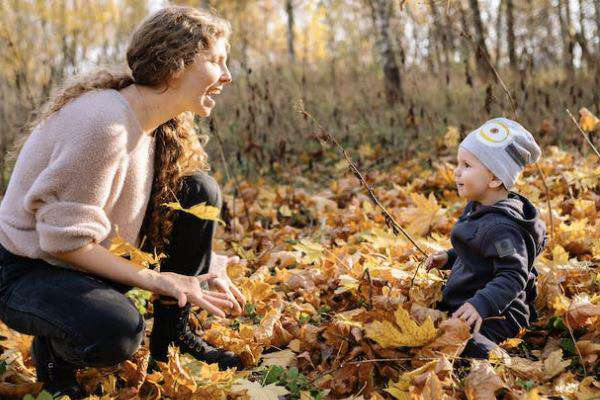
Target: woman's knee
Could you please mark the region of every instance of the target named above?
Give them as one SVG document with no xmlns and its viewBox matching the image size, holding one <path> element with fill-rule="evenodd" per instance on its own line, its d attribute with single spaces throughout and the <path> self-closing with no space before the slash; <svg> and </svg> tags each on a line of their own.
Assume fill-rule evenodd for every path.
<svg viewBox="0 0 600 400">
<path fill-rule="evenodd" d="M 123 315 L 117 315 L 111 320 L 105 321 L 107 328 L 101 332 L 93 339 L 91 343 L 84 348 L 83 353 L 84 362 L 89 366 L 100 367 L 115 365 L 132 357 L 141 344 L 144 336 L 145 328 L 145 323 L 142 315 L 136 311 Z"/>
<path fill-rule="evenodd" d="M 187 176 L 184 178 L 185 194 L 185 199 L 181 199 L 182 203 L 189 203 L 187 204 L 181 204 L 187 207 L 204 202 L 208 205 L 221 208 L 222 204 L 222 199 L 220 187 L 215 179 L 204 172 L 199 171 L 192 175 Z"/>
</svg>

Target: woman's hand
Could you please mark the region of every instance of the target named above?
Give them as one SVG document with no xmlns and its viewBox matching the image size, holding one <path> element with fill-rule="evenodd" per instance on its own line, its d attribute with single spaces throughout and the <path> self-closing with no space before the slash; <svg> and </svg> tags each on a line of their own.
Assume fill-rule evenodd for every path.
<svg viewBox="0 0 600 400">
<path fill-rule="evenodd" d="M 439 251 L 432 254 L 430 254 L 426 261 L 426 270 L 428 271 L 432 268 L 437 268 L 441 267 L 447 263 L 448 261 L 448 255 L 447 251 Z"/>
<path fill-rule="evenodd" d="M 478 333 L 483 322 L 482 318 L 473 305 L 467 302 L 466 302 L 453 313 L 452 317 L 456 318 L 460 318 L 464 320 L 469 326 L 473 328 L 473 333 Z"/>
<path fill-rule="evenodd" d="M 246 302 L 245 298 L 241 292 L 231 280 L 227 274 L 227 265 L 230 263 L 238 263 L 240 260 L 238 256 L 230 257 L 213 253 L 211 259 L 211 264 L 209 268 L 209 274 L 214 276 L 208 280 L 209 287 L 213 290 L 218 291 L 226 295 L 228 300 L 233 303 L 233 309 L 237 315 L 241 315 Z"/>
<path fill-rule="evenodd" d="M 159 284 L 156 291 L 157 293 L 175 298 L 178 302 L 178 306 L 182 307 L 186 305 L 188 301 L 219 317 L 226 317 L 224 310 L 233 308 L 233 303 L 229 300 L 229 296 L 223 293 L 204 290 L 201 288 L 200 283 L 214 279 L 215 275 L 205 274 L 197 276 L 188 276 L 170 272 L 163 272 L 159 274 Z"/>
</svg>

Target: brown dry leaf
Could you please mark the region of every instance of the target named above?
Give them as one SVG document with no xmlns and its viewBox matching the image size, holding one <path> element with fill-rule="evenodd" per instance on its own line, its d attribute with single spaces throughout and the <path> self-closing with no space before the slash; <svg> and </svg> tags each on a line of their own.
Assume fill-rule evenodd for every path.
<svg viewBox="0 0 600 400">
<path fill-rule="evenodd" d="M 558 349 L 551 352 L 548 357 L 541 361 L 533 361 L 520 357 L 511 357 L 510 362 L 506 364 L 508 368 L 516 372 L 520 375 L 529 379 L 534 379 L 540 381 L 551 379 L 561 373 L 571 362 L 567 360 L 563 362 L 562 357 L 562 349 Z"/>
<path fill-rule="evenodd" d="M 600 305 L 588 303 L 579 303 L 573 302 L 569 308 L 566 313 L 566 318 L 572 329 L 577 329 L 584 326 L 593 326 L 594 324 L 598 325 L 598 321 L 600 320 Z"/>
<path fill-rule="evenodd" d="M 157 362 L 163 377 L 164 383 L 162 387 L 163 392 L 168 396 L 178 400 L 189 399 L 197 389 L 197 385 L 195 381 L 185 369 L 181 365 L 178 348 L 170 345 L 168 352 L 168 359 L 166 363 L 162 362 Z"/>
<path fill-rule="evenodd" d="M 465 381 L 465 394 L 469 400 L 496 400 L 495 392 L 506 386 L 488 362 L 473 360 L 471 366 L 471 370 Z"/>
<path fill-rule="evenodd" d="M 549 355 L 543 362 L 543 379 L 548 380 L 556 376 L 562 372 L 570 365 L 570 361 L 568 360 L 563 361 L 562 358 L 563 355 L 562 350 L 556 350 Z"/>
<path fill-rule="evenodd" d="M 141 346 L 135 354 L 131 358 L 123 363 L 119 375 L 125 382 L 126 386 L 140 389 L 146 378 L 149 359 L 149 350 L 147 347 Z"/>
<path fill-rule="evenodd" d="M 589 376 L 583 379 L 579 385 L 578 389 L 578 393 L 576 395 L 578 400 L 589 400 L 596 399 L 600 398 L 600 381 L 599 381 L 593 377 Z"/>
<path fill-rule="evenodd" d="M 471 336 L 469 327 L 464 320 L 457 318 L 450 318 L 441 323 L 438 328 L 439 336 L 423 349 L 425 351 L 442 353 L 449 356 L 456 356 L 461 353 Z"/>
<path fill-rule="evenodd" d="M 423 399 L 432 400 L 442 400 L 447 397 L 443 391 L 442 383 L 440 381 L 438 377 L 435 373 L 431 372 L 427 375 L 427 379 L 423 388 L 421 396 Z"/>
<path fill-rule="evenodd" d="M 4 337 L 5 339 L 0 340 L 0 347 L 7 349 L 12 349 L 16 350 L 21 353 L 23 359 L 26 360 L 30 357 L 30 350 L 33 336 L 25 335 L 11 329 L 0 320 L 0 336 Z"/>
<path fill-rule="evenodd" d="M 8 398 L 12 397 L 20 398 L 31 393 L 36 394 L 41 391 L 43 383 L 36 382 L 35 372 L 24 365 L 22 355 L 14 349 L 10 349 L 3 352 L 0 356 L 0 363 L 6 364 L 6 371 L 0 378 L 0 398 Z"/>
<path fill-rule="evenodd" d="M 260 326 L 257 327 L 254 332 L 254 337 L 256 342 L 262 345 L 268 345 L 273 337 L 275 325 L 281 318 L 281 311 L 282 305 L 278 306 L 280 307 L 270 309 L 261 321 Z"/>
</svg>

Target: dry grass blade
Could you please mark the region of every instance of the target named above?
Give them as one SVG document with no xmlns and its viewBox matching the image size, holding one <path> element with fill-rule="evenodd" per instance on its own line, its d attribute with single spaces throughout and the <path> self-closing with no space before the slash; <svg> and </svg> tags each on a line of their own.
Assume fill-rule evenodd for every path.
<svg viewBox="0 0 600 400">
<path fill-rule="evenodd" d="M 587 142 L 591 147 L 595 153 L 598 157 L 600 160 L 600 153 L 588 136 L 583 130 L 580 125 L 572 114 L 569 109 L 565 109 L 574 123 Z"/>
</svg>

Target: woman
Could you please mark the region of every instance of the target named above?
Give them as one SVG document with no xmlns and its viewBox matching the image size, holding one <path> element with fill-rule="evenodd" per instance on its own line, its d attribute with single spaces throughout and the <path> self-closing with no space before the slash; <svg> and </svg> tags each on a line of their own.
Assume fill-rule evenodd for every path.
<svg viewBox="0 0 600 400">
<path fill-rule="evenodd" d="M 208 117 L 216 101 L 211 97 L 232 81 L 226 64 L 230 29 L 228 22 L 195 8 L 172 6 L 157 11 L 135 28 L 127 52 L 128 72 L 118 73 L 102 70 L 58 90 L 33 124 L 34 128 L 19 153 L 0 211 L 0 318 L 12 329 L 34 336 L 32 354 L 38 378 L 50 392 L 59 391 L 74 398 L 83 396 L 75 378 L 76 369 L 88 366 L 111 366 L 132 356 L 144 337 L 144 320 L 123 293 L 132 287 L 147 289 L 159 295 L 154 302 L 154 321 L 149 344 L 152 359 L 166 361 L 168 345 L 173 343 L 200 360 L 219 363 L 222 368 L 242 366 L 235 354 L 211 347 L 194 334 L 187 325 L 191 303 L 221 317 L 230 309 L 240 313 L 245 299 L 225 274 L 226 257 L 210 257 L 214 224 L 184 213 L 168 211 L 162 204 L 177 198 L 185 208 L 201 202 L 221 207 L 220 187 L 206 174 L 207 160 L 194 129 L 192 114 Z M 157 272 L 111 254 L 107 249 L 118 228 L 123 239 L 138 245 L 144 238 L 145 249 L 161 251 L 168 255 Z M 201 282 L 208 282 L 214 291 L 202 290 Z"/>
</svg>

